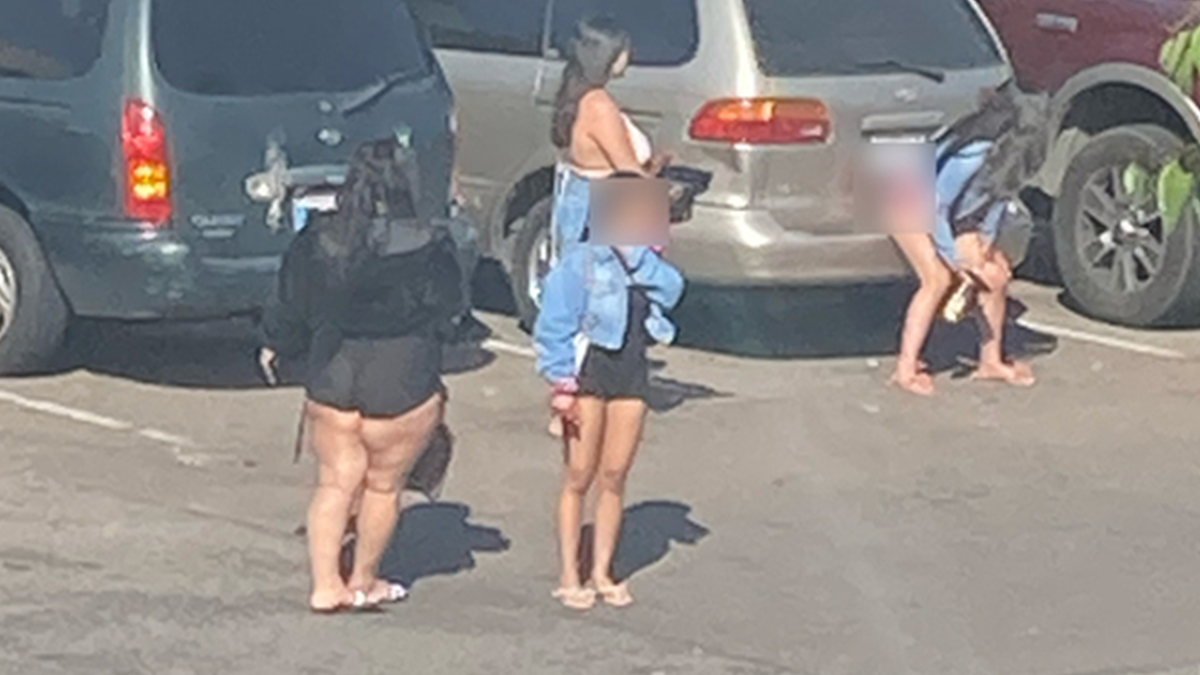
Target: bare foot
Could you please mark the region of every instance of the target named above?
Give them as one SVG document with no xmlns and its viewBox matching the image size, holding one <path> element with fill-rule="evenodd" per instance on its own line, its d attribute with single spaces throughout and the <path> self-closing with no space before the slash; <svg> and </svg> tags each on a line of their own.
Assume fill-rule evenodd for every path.
<svg viewBox="0 0 1200 675">
<path fill-rule="evenodd" d="M 595 581 L 596 592 L 607 605 L 618 608 L 626 607 L 634 603 L 634 599 L 626 583 L 618 584 L 610 580 Z"/>
<path fill-rule="evenodd" d="M 338 589 L 314 591 L 310 597 L 309 607 L 313 612 L 324 613 L 333 612 L 353 606 L 355 599 L 355 593 L 348 588 L 343 587 Z"/>
<path fill-rule="evenodd" d="M 1029 364 L 1018 362 L 1006 362 L 997 364 L 980 365 L 972 375 L 972 380 L 987 381 L 997 381 L 1006 383 L 1013 386 L 1022 387 L 1032 387 L 1037 381 Z"/>
<path fill-rule="evenodd" d="M 552 597 L 558 600 L 565 608 L 581 611 L 585 611 L 594 607 L 596 599 L 596 591 L 579 585 L 571 587 L 561 587 L 552 593 Z"/>
<path fill-rule="evenodd" d="M 932 376 L 926 372 L 922 371 L 909 374 L 895 373 L 890 380 L 889 384 L 895 385 L 908 392 L 916 395 L 928 397 L 934 395 L 935 391 Z"/>
</svg>

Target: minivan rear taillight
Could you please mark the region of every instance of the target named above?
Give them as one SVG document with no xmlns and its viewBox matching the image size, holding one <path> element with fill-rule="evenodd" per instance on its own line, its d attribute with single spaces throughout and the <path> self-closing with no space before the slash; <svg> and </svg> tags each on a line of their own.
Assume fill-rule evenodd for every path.
<svg viewBox="0 0 1200 675">
<path fill-rule="evenodd" d="M 802 144 L 827 142 L 833 128 L 827 106 L 819 100 L 800 98 L 735 98 L 712 101 L 704 105 L 691 123 L 690 135 L 695 140 L 753 144 Z"/>
<path fill-rule="evenodd" d="M 161 117 L 153 107 L 141 100 L 131 100 L 126 103 L 122 120 L 121 139 L 125 162 L 124 188 L 126 213 L 129 217 L 159 225 L 167 223 L 172 216 L 171 179 L 167 149 L 166 130 Z"/>
</svg>

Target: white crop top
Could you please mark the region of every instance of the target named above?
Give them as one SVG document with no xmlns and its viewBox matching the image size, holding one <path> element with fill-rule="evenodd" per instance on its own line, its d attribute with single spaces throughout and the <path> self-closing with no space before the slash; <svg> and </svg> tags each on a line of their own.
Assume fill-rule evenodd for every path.
<svg viewBox="0 0 1200 675">
<path fill-rule="evenodd" d="M 653 151 L 649 137 L 626 115 L 622 113 L 622 118 L 624 122 L 638 162 L 644 165 L 652 159 Z M 598 179 L 607 177 L 614 172 L 609 169 L 585 169 L 572 164 L 571 168 L 576 173 L 584 177 Z"/>
</svg>

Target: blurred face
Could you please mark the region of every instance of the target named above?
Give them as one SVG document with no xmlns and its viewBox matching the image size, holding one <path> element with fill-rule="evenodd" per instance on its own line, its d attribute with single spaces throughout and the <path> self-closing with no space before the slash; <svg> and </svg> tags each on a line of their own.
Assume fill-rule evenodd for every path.
<svg viewBox="0 0 1200 675">
<path fill-rule="evenodd" d="M 666 244 L 669 226 L 669 209 L 668 182 L 659 179 L 637 178 L 617 178 L 597 182 L 594 194 L 596 207 L 593 213 L 596 242 L 608 245 L 639 246 L 661 246 Z"/>
<path fill-rule="evenodd" d="M 620 78 L 625 74 L 630 62 L 630 54 L 629 50 L 625 50 L 618 56 L 612 67 L 612 78 Z"/>
</svg>

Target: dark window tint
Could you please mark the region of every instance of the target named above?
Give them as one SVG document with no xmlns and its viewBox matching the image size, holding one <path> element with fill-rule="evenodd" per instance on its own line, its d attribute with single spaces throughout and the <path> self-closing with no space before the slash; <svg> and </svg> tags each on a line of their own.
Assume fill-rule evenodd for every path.
<svg viewBox="0 0 1200 675">
<path fill-rule="evenodd" d="M 363 88 L 384 77 L 407 72 L 417 76 L 430 71 L 429 54 L 404 3 L 397 0 L 339 0 L 335 3 L 305 0 L 155 0 L 153 18 L 153 40 L 158 68 L 172 86 L 198 94 L 248 96 L 295 92 L 345 92 Z"/>
<path fill-rule="evenodd" d="M 1001 57 L 989 33 L 972 7 L 962 0 L 763 0 L 745 0 L 763 71 L 769 75 L 787 76 L 820 73 L 878 72 L 903 68 L 897 64 L 930 68 L 960 69 L 990 66 L 1001 62 Z"/>
<path fill-rule="evenodd" d="M 435 47 L 441 48 L 525 55 L 540 55 L 542 30 L 544 23 L 546 0 L 408 0 L 412 11 L 427 28 Z"/>
<path fill-rule="evenodd" d="M 0 0 L 0 77 L 42 79 L 66 79 L 86 74 L 99 59 L 108 12 L 109 0 Z"/>
<path fill-rule="evenodd" d="M 633 49 L 632 62 L 637 65 L 662 66 L 679 65 L 690 61 L 695 54 L 699 37 L 696 10 L 696 0 L 556 0 L 554 7 L 552 45 L 563 55 L 569 53 L 569 46 L 577 25 L 582 19 L 604 15 L 614 18 L 631 36 Z"/>
</svg>

